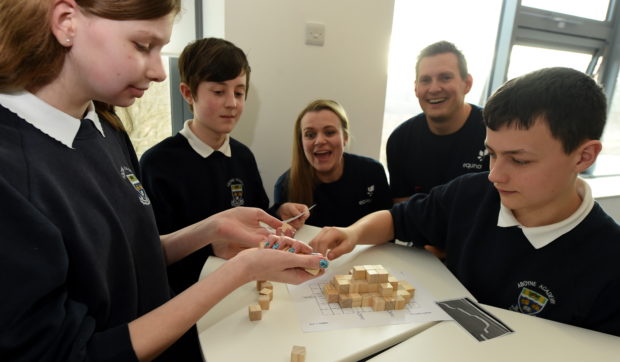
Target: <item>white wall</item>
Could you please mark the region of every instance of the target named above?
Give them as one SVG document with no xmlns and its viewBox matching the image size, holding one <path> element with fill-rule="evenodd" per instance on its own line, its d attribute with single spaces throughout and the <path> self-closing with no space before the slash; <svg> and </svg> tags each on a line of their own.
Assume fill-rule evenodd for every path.
<svg viewBox="0 0 620 362">
<path fill-rule="evenodd" d="M 394 0 L 225 0 L 225 37 L 244 50 L 248 56 L 252 69 L 250 90 L 244 114 L 232 135 L 250 147 L 256 156 L 266 191 L 272 197 L 274 183 L 278 176 L 290 167 L 293 125 L 298 114 L 305 105 L 316 98 L 329 98 L 339 101 L 347 111 L 351 122 L 352 140 L 348 151 L 378 159 L 380 154 L 380 142 L 384 110 L 388 55 Z M 305 22 L 317 22 L 325 24 L 325 45 L 321 47 L 304 45 Z"/>
</svg>

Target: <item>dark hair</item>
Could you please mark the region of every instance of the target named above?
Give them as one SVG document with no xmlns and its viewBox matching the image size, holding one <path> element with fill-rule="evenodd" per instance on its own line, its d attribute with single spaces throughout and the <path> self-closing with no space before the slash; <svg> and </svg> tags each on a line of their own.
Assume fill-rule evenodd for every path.
<svg viewBox="0 0 620 362">
<path fill-rule="evenodd" d="M 601 87 L 588 75 L 570 68 L 555 67 L 538 70 L 504 83 L 489 99 L 484 109 L 484 119 L 486 126 L 492 130 L 496 130 L 504 126 L 511 126 L 523 129 L 528 129 L 539 119 L 543 119 L 549 126 L 552 135 L 562 143 L 565 153 L 569 153 L 573 151 L 586 140 L 600 140 L 606 121 L 606 97 Z"/>
<path fill-rule="evenodd" d="M 419 54 L 417 58 L 415 69 L 417 74 L 419 70 L 419 65 L 422 59 L 426 57 L 429 57 L 445 53 L 450 53 L 454 54 L 457 58 L 458 65 L 461 78 L 465 80 L 469 74 L 466 60 L 463 54 L 453 43 L 446 41 L 439 41 L 428 46 L 423 49 Z"/>
<path fill-rule="evenodd" d="M 189 86 L 192 96 L 195 97 L 200 83 L 208 81 L 215 82 L 221 82 L 236 78 L 243 73 L 246 75 L 246 89 L 249 89 L 250 74 L 251 70 L 248 61 L 244 52 L 232 43 L 226 40 L 217 38 L 204 38 L 195 41 L 187 45 L 182 52 L 179 58 L 178 65 L 181 81 Z"/>
</svg>

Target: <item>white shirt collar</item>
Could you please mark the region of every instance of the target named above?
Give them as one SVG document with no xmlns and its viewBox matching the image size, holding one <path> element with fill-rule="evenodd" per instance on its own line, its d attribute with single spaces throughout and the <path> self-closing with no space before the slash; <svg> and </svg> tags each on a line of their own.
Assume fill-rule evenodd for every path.
<svg viewBox="0 0 620 362">
<path fill-rule="evenodd" d="M 81 121 L 69 115 L 50 105 L 29 92 L 24 91 L 7 94 L 0 92 L 0 103 L 5 107 L 45 134 L 71 148 L 80 127 Z M 96 114 L 94 104 L 90 101 L 85 119 L 90 119 L 101 134 L 105 137 L 98 115 Z"/>
<path fill-rule="evenodd" d="M 509 227 L 516 226 L 520 227 L 526 237 L 530 242 L 534 248 L 539 249 L 549 244 L 561 236 L 567 233 L 577 226 L 590 212 L 594 205 L 594 201 L 590 187 L 582 178 L 577 178 L 577 191 L 582 199 L 580 207 L 569 217 L 557 223 L 536 227 L 526 227 L 520 224 L 513 215 L 512 211 L 500 203 L 500 208 L 497 226 L 502 227 Z"/>
<path fill-rule="evenodd" d="M 226 138 L 220 149 L 216 150 L 198 138 L 190 128 L 189 125 L 192 120 L 186 120 L 184 123 L 184 128 L 178 132 L 182 135 L 187 139 L 190 146 L 194 151 L 204 158 L 206 158 L 216 151 L 223 153 L 226 157 L 231 157 L 231 151 L 229 139 L 229 135 L 226 135 Z"/>
</svg>

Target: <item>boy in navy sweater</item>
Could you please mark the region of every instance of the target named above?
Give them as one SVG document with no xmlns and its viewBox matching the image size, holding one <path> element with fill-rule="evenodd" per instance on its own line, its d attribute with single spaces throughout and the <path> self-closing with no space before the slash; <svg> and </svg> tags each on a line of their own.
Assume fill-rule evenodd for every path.
<svg viewBox="0 0 620 362">
<path fill-rule="evenodd" d="M 243 112 L 249 86 L 250 67 L 244 52 L 229 41 L 216 38 L 204 38 L 187 45 L 180 56 L 178 65 L 181 79 L 180 92 L 194 114 L 194 118 L 185 122 L 184 127 L 178 134 L 167 138 L 147 151 L 141 158 L 142 181 L 152 203 L 159 232 L 163 234 L 173 232 L 220 212 L 238 206 L 249 206 L 267 210 L 269 203 L 254 155 L 248 147 L 229 136 Z M 171 286 L 178 294 L 196 282 L 207 257 L 214 254 L 227 259 L 235 255 L 228 250 L 219 250 L 218 245 L 208 246 L 169 266 L 168 271 Z M 286 204 L 277 211 L 283 219 L 307 211 L 306 205 Z M 304 215 L 292 226 L 299 227 L 308 215 Z"/>
<path fill-rule="evenodd" d="M 600 139 L 606 121 L 606 100 L 601 88 L 586 74 L 567 68 L 546 68 L 506 82 L 489 100 L 483 113 L 487 129 L 486 146 L 490 155 L 490 172 L 464 175 L 445 185 L 435 187 L 427 194 L 414 195 L 409 201 L 397 205 L 390 211 L 382 211 L 369 215 L 347 228 L 326 228 L 310 243 L 319 252 L 330 251 L 328 257 L 333 259 L 352 250 L 356 244 L 378 244 L 395 238 L 406 241 L 414 240 L 437 247 L 446 252 L 446 265 L 475 297 L 479 302 L 528 314 L 620 336 L 620 270 L 616 266 L 620 248 L 620 226 L 593 200 L 590 188 L 578 175 L 594 163 L 602 147 Z"/>
</svg>

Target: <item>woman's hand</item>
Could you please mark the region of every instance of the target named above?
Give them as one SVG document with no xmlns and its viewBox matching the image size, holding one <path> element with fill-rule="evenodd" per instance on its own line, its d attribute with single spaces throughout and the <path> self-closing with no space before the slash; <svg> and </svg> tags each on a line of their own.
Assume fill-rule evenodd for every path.
<svg viewBox="0 0 620 362">
<path fill-rule="evenodd" d="M 288 202 L 283 204 L 278 208 L 277 213 L 283 221 L 296 216 L 302 214 L 298 219 L 292 221 L 288 224 L 297 229 L 301 228 L 304 224 L 306 220 L 310 215 L 310 213 L 307 206 L 303 204 L 293 203 Z M 288 236 L 293 236 L 292 234 Z"/>
</svg>

